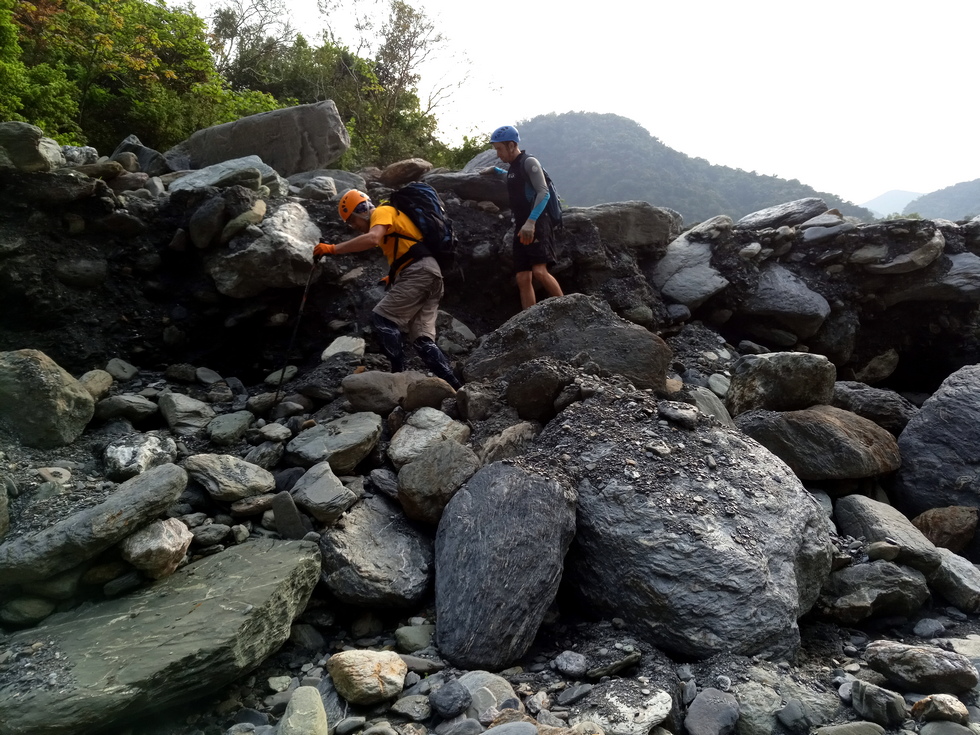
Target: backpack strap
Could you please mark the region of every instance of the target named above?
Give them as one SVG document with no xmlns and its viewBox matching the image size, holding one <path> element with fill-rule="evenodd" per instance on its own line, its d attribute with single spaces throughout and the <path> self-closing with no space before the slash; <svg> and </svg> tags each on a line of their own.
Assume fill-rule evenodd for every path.
<svg viewBox="0 0 980 735">
<path fill-rule="evenodd" d="M 421 240 L 395 233 L 389 236 L 394 237 L 396 241 L 393 253 L 394 257 L 389 269 L 388 278 L 388 290 L 394 284 L 397 274 L 403 266 L 411 262 L 431 255 L 429 249 L 425 247 Z M 402 239 L 414 243 L 408 247 L 404 253 L 398 256 L 398 246 Z"/>
</svg>

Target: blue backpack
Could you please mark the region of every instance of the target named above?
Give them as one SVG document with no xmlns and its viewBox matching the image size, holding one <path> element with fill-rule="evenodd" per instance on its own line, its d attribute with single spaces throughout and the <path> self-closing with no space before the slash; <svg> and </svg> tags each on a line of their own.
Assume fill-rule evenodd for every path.
<svg viewBox="0 0 980 735">
<path fill-rule="evenodd" d="M 414 243 L 400 256 L 396 251 L 389 275 L 392 283 L 395 274 L 402 264 L 409 260 L 429 256 L 434 257 L 442 269 L 448 269 L 454 265 L 458 244 L 452 221 L 447 215 L 444 205 L 437 192 L 430 185 L 420 182 L 413 182 L 391 194 L 388 203 L 409 217 L 423 235 L 419 241 L 396 234 L 399 239 L 409 240 Z"/>
<path fill-rule="evenodd" d="M 547 184 L 550 196 L 544 210 L 549 216 L 553 225 L 553 229 L 556 233 L 563 230 L 562 210 L 561 201 L 555 186 L 549 174 L 542 167 Z"/>
</svg>

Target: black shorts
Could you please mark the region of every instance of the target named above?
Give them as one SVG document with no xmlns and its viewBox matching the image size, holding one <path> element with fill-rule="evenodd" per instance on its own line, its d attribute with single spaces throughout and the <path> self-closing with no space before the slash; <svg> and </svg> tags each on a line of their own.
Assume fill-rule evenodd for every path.
<svg viewBox="0 0 980 735">
<path fill-rule="evenodd" d="M 542 214 L 535 224 L 535 239 L 531 244 L 527 245 L 522 244 L 519 239 L 520 227 L 515 227 L 513 246 L 514 272 L 530 271 L 533 265 L 540 264 L 555 265 L 555 254 L 552 224 L 548 215 Z"/>
</svg>

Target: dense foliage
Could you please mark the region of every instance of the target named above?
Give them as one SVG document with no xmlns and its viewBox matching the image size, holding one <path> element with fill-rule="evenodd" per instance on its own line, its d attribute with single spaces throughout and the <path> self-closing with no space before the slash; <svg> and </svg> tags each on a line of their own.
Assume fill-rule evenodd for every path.
<svg viewBox="0 0 980 735">
<path fill-rule="evenodd" d="M 279 106 L 271 96 L 248 91 L 233 92 L 216 73 L 203 20 L 187 10 L 170 8 L 164 3 L 139 0 L 0 0 L 0 36 L 4 37 L 0 77 L 0 118 L 30 121 L 61 142 L 84 143 L 111 150 L 126 135 L 135 134 L 149 144 L 165 149 L 200 128 Z"/>
<path fill-rule="evenodd" d="M 474 144 L 452 149 L 434 137 L 437 123 L 431 109 L 423 109 L 417 94 L 418 66 L 441 39 L 426 15 L 401 0 L 390 0 L 388 18 L 375 35 L 373 58 L 362 58 L 334 40 L 314 45 L 283 21 L 289 12 L 281 0 L 229 0 L 216 12 L 211 30 L 190 8 L 171 7 L 161 0 L 0 0 L 0 119 L 29 121 L 62 143 L 87 144 L 110 151 L 126 136 L 134 133 L 146 144 L 163 151 L 200 129 L 261 111 L 331 99 L 336 103 L 351 135 L 352 145 L 343 162 L 347 166 L 380 165 L 409 156 L 423 156 L 444 166 L 459 160 Z"/>
<path fill-rule="evenodd" d="M 909 203 L 903 211 L 904 216 L 914 213 L 930 219 L 948 219 L 954 221 L 971 218 L 980 215 L 980 179 L 960 183 L 922 196 Z"/>
<path fill-rule="evenodd" d="M 540 158 L 554 180 L 565 204 L 571 206 L 587 206 L 603 202 L 640 200 L 679 211 L 688 224 L 722 214 L 739 218 L 749 213 L 785 202 L 808 197 L 819 197 L 845 214 L 868 220 L 874 218 L 870 212 L 835 195 L 818 191 L 799 182 L 711 164 L 703 159 L 693 158 L 667 147 L 636 122 L 614 114 L 571 112 L 541 116 L 519 124 L 524 148 Z"/>
</svg>

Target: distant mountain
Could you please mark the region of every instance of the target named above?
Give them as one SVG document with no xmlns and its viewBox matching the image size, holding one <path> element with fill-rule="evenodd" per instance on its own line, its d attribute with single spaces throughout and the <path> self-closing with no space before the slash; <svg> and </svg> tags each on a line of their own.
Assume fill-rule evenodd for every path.
<svg viewBox="0 0 980 735">
<path fill-rule="evenodd" d="M 539 158 L 555 182 L 564 203 L 569 206 L 587 206 L 607 202 L 640 200 L 681 212 L 687 225 L 725 213 L 736 219 L 764 208 L 807 197 L 821 197 L 829 207 L 836 207 L 844 214 L 870 221 L 875 218 L 870 211 L 829 193 L 821 192 L 799 182 L 711 164 L 703 159 L 690 157 L 667 147 L 636 122 L 614 114 L 571 112 L 539 116 L 519 124 L 522 147 Z"/>
<path fill-rule="evenodd" d="M 903 214 L 918 214 L 927 219 L 948 219 L 954 221 L 971 218 L 980 214 L 980 178 L 972 181 L 960 183 L 928 194 L 923 195 L 907 204 L 902 211 Z"/>
<path fill-rule="evenodd" d="M 864 202 L 860 206 L 868 209 L 874 213 L 876 217 L 881 218 L 894 213 L 902 213 L 904 208 L 912 201 L 917 198 L 924 195 L 920 193 L 899 190 L 891 190 L 871 200 Z"/>
</svg>

